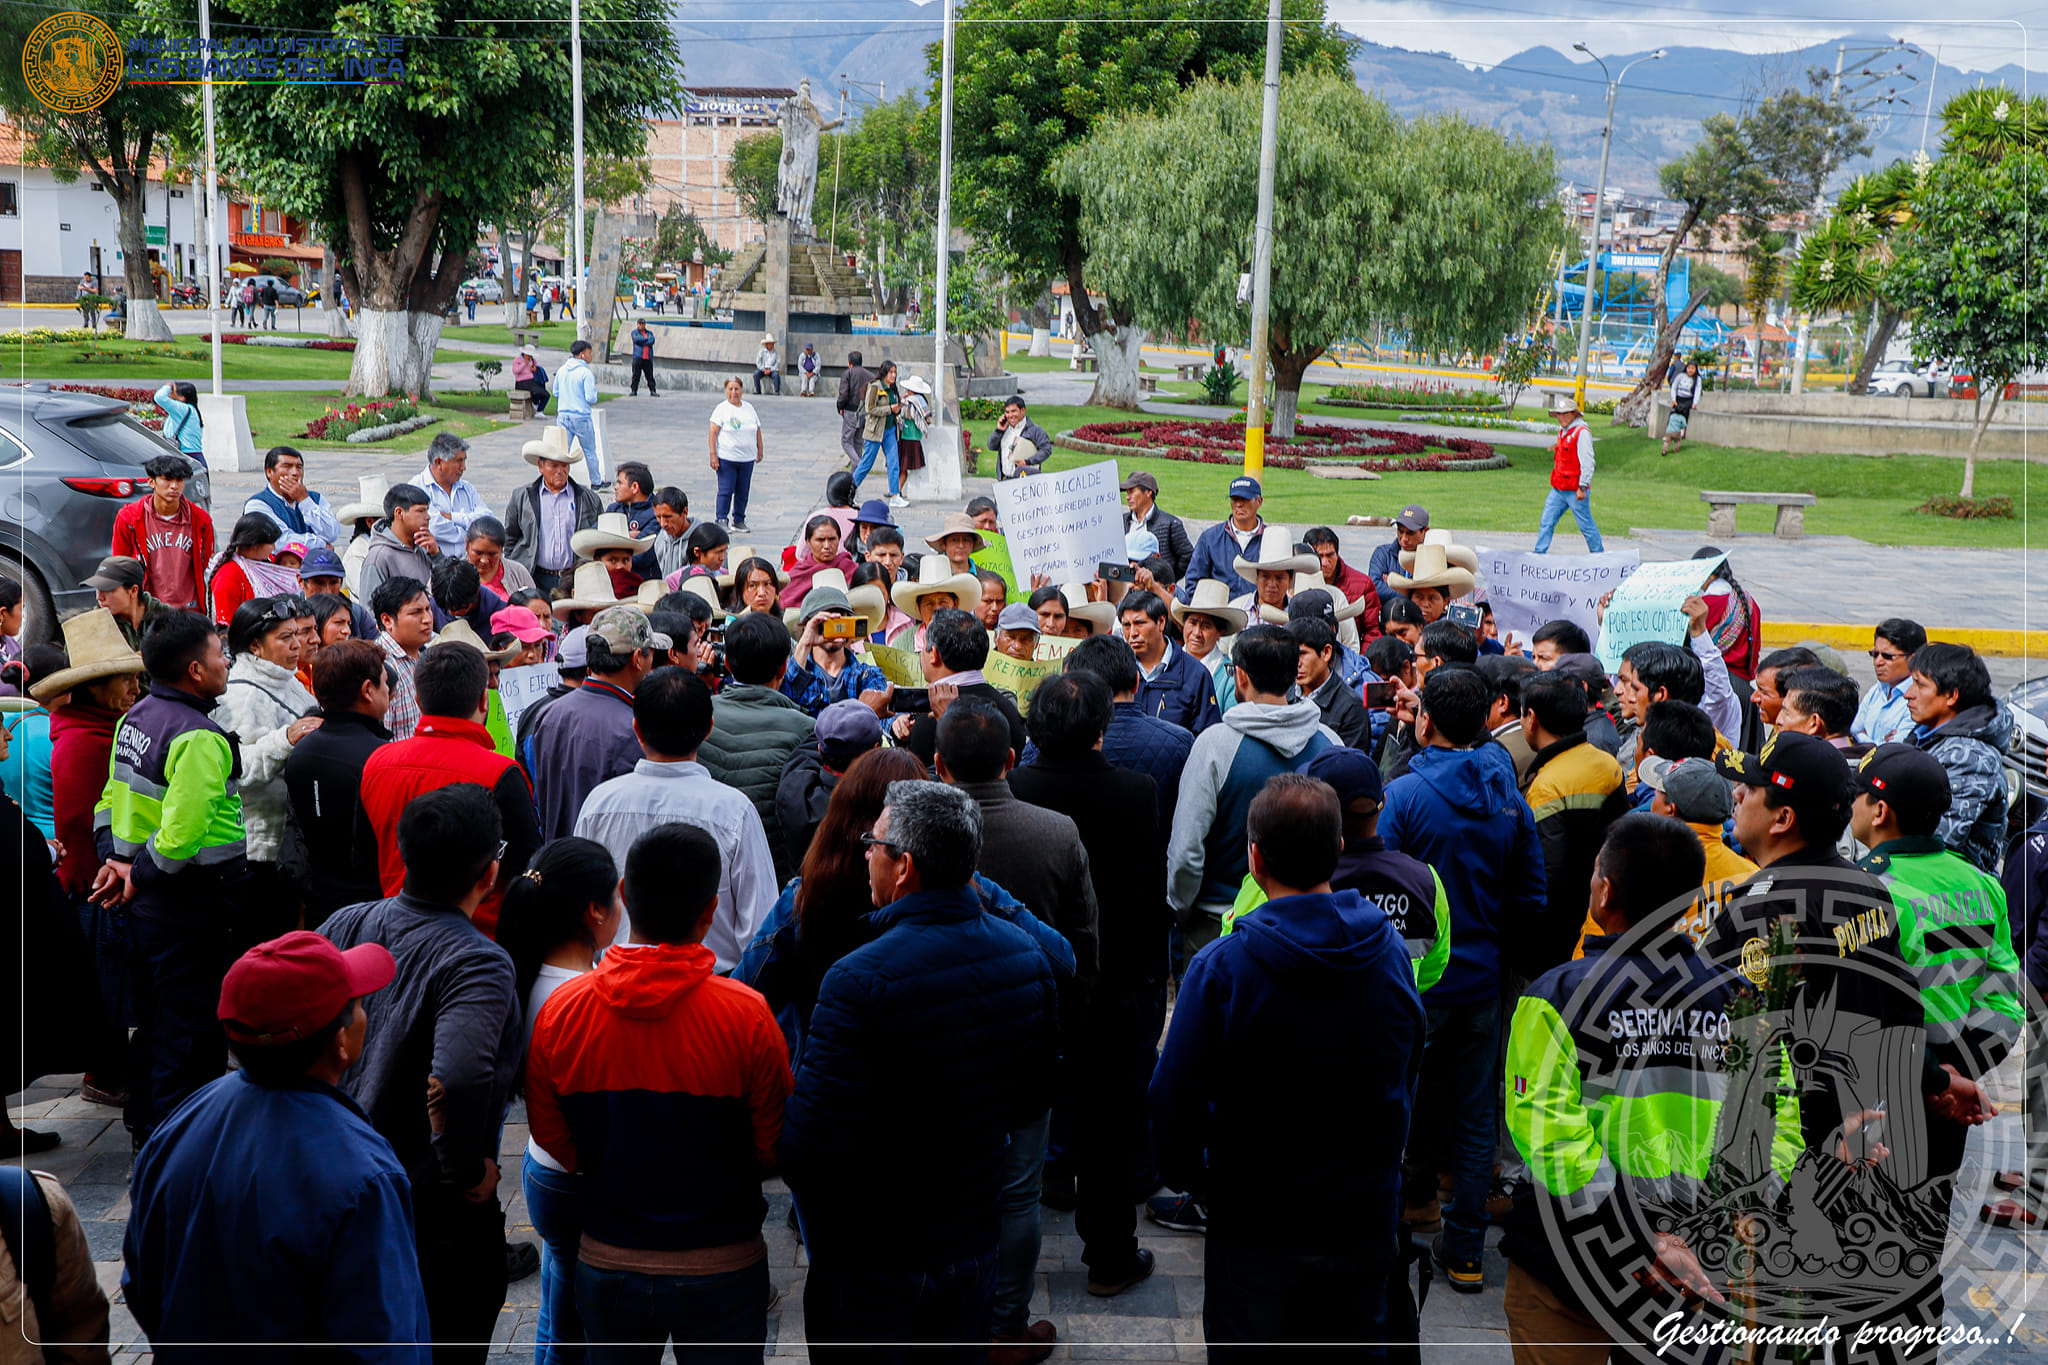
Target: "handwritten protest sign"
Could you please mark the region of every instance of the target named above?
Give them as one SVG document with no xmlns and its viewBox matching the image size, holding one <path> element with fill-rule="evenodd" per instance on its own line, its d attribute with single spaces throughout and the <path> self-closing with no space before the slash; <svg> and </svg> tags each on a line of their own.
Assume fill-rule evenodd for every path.
<svg viewBox="0 0 2048 1365">
<path fill-rule="evenodd" d="M 1016 582 L 1029 583 L 1035 574 L 1045 574 L 1055 583 L 1093 580 L 1100 562 L 1127 562 L 1116 462 L 1112 460 L 1055 473 L 1040 474 L 996 483 L 994 495 Z"/>
<path fill-rule="evenodd" d="M 1689 623 L 1680 606 L 1686 598 L 1699 593 L 1704 583 L 1726 558 L 1722 555 L 1704 559 L 1663 562 L 1640 565 L 1615 591 L 1601 627 L 1597 648 L 1602 665 L 1611 673 L 1618 671 L 1624 651 L 1639 641 L 1658 640 L 1676 644 L 1684 641 Z"/>
<path fill-rule="evenodd" d="M 916 655 L 912 651 L 889 646 L 871 645 L 867 649 L 868 656 L 890 681 L 899 686 L 922 687 L 927 684 Z"/>
<path fill-rule="evenodd" d="M 1072 637 L 1041 635 L 1033 657 L 1037 660 L 1048 660 L 1063 661 L 1065 655 L 1069 652 L 1080 642 L 1078 638 Z"/>
<path fill-rule="evenodd" d="M 1513 633 L 1525 644 L 1536 629 L 1552 620 L 1567 619 L 1581 626 L 1590 637 L 1598 631 L 1598 600 L 1617 587 L 1639 564 L 1640 551 L 1631 549 L 1581 555 L 1559 555 L 1482 549 L 1478 550 L 1482 580 L 1501 636 Z"/>
<path fill-rule="evenodd" d="M 983 532 L 985 543 L 984 548 L 973 553 L 970 560 L 980 569 L 992 570 L 1002 577 L 1008 586 L 1010 598 L 1016 598 L 1021 590 L 1016 576 L 1006 538 L 999 533 Z"/>
<path fill-rule="evenodd" d="M 1056 658 L 1020 661 L 998 652 L 991 652 L 983 665 L 982 671 L 985 679 L 995 687 L 1011 692 L 1016 698 L 1020 714 L 1028 714 L 1031 696 L 1046 679 L 1061 673 L 1062 661 Z"/>
<path fill-rule="evenodd" d="M 498 682 L 500 699 L 508 727 L 515 732 L 521 713 L 560 682 L 560 666 L 558 662 L 545 663 L 500 670 Z"/>
</svg>

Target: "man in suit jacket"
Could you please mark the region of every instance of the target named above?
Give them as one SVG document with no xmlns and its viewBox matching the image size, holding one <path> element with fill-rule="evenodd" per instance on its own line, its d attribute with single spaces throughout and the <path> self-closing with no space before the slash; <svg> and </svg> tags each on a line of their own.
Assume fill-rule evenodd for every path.
<svg viewBox="0 0 2048 1365">
<path fill-rule="evenodd" d="M 1176 586 L 1185 575 L 1195 549 L 1181 519 L 1167 513 L 1157 506 L 1158 485 L 1155 477 L 1146 471 L 1135 471 L 1119 485 L 1125 496 L 1128 509 L 1122 521 L 1127 534 L 1135 525 L 1151 531 L 1158 541 L 1160 554 L 1169 561 Z"/>
</svg>

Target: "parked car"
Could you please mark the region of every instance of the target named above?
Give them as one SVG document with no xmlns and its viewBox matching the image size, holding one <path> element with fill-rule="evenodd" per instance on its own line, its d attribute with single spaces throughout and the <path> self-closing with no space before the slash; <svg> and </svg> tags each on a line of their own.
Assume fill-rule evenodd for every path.
<svg viewBox="0 0 2048 1365">
<path fill-rule="evenodd" d="M 308 301 L 308 296 L 304 291 L 274 275 L 254 275 L 246 278 L 253 283 L 260 294 L 265 284 L 269 283 L 276 289 L 278 297 L 278 307 L 304 307 Z"/>
<path fill-rule="evenodd" d="M 1905 360 L 1893 360 L 1880 363 L 1873 372 L 1869 387 L 1871 393 L 1905 397 L 1939 397 L 1948 391 L 1948 383 L 1941 375 L 1930 369 L 1917 367 Z"/>
<path fill-rule="evenodd" d="M 462 296 L 464 291 L 472 287 L 477 290 L 479 301 L 483 303 L 498 304 L 502 303 L 504 298 L 501 284 L 497 279 L 490 277 L 477 277 L 464 282 L 457 292 L 458 301 Z"/>
<path fill-rule="evenodd" d="M 23 583 L 25 611 L 21 637 L 25 645 L 55 638 L 60 617 L 94 603 L 93 590 L 79 586 L 109 550 L 114 519 L 123 505 L 148 492 L 142 465 L 160 454 L 178 454 L 177 448 L 133 418 L 124 402 L 92 394 L 52 391 L 45 382 L 0 389 L 0 476 L 5 479 L 6 497 L 0 500 L 0 572 Z M 195 459 L 186 495 L 205 507 L 211 502 L 207 468 Z"/>
<path fill-rule="evenodd" d="M 2011 801 L 2010 829 L 2017 831 L 2033 824 L 2048 801 L 2048 674 L 2024 681 L 2009 692 L 2004 701 L 2013 722 L 2013 735 L 2004 758 Z"/>
</svg>

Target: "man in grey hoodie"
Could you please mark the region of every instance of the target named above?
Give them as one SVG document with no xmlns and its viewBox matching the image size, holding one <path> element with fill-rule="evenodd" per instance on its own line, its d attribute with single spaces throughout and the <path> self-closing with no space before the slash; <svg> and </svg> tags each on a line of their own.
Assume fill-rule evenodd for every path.
<svg viewBox="0 0 2048 1365">
<path fill-rule="evenodd" d="M 1220 934 L 1222 917 L 1235 899 L 1248 868 L 1245 824 L 1250 804 L 1273 774 L 1296 770 L 1325 749 L 1342 743 L 1322 721 L 1314 701 L 1286 701 L 1296 677 L 1300 646 L 1287 628 L 1261 625 L 1240 633 L 1231 655 L 1239 703 L 1196 737 L 1184 770 L 1168 850 L 1168 897 L 1182 930 L 1183 952 L 1175 968 Z"/>
<path fill-rule="evenodd" d="M 358 599 L 368 601 L 383 582 L 392 577 L 409 577 L 431 587 L 433 559 L 440 549 L 429 526 L 431 514 L 428 495 L 416 485 L 402 483 L 389 488 L 384 497 L 385 518 L 374 525 L 360 572 Z"/>
</svg>

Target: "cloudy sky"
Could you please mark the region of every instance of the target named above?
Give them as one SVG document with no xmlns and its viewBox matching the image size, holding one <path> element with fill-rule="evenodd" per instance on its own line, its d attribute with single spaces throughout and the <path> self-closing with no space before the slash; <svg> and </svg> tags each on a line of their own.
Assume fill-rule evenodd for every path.
<svg viewBox="0 0 2048 1365">
<path fill-rule="evenodd" d="M 1361 37 L 1390 46 L 1449 53 L 1469 63 L 1494 63 L 1535 45 L 1548 45 L 1570 56 L 1573 43 L 1583 41 L 1601 53 L 1641 51 L 1664 45 L 1727 47 L 1755 53 L 1792 50 L 1852 32 L 1890 35 L 1919 45 L 1948 65 L 1978 71 L 2014 63 L 2048 72 L 2048 33 L 2036 44 L 2032 30 L 2048 21 L 2048 4 L 2040 0 L 1966 0 L 1954 17 L 1928 22 L 1938 7 L 1898 0 L 1815 0 L 1774 8 L 1764 0 L 1732 0 L 1728 3 L 1635 3 L 1631 0 L 1569 0 L 1569 18 L 1538 0 L 1327 0 L 1330 16 Z"/>
</svg>

